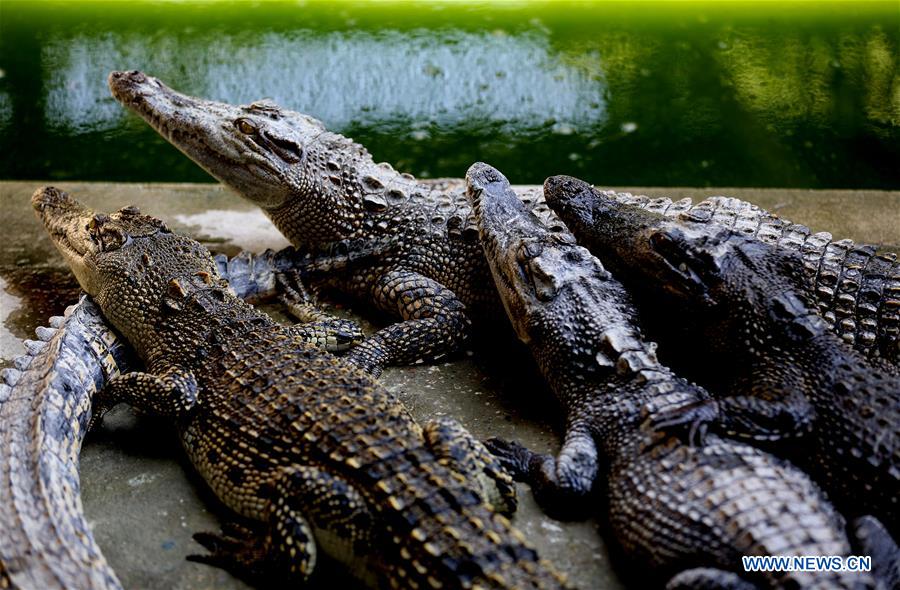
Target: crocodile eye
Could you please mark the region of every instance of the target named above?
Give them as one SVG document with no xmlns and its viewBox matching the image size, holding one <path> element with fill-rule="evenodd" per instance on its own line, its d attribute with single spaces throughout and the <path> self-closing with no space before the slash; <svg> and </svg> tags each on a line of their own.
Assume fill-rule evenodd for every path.
<svg viewBox="0 0 900 590">
<path fill-rule="evenodd" d="M 528 241 L 520 246 L 518 252 L 518 257 L 520 261 L 525 262 L 529 261 L 541 255 L 543 251 L 543 245 L 535 241 Z"/>
<path fill-rule="evenodd" d="M 108 215 L 104 214 L 95 214 L 87 224 L 85 228 L 89 234 L 90 238 L 96 242 L 100 242 L 100 235 L 104 226 L 110 219 Z"/>
<path fill-rule="evenodd" d="M 650 246 L 655 250 L 659 252 L 665 251 L 675 245 L 675 239 L 667 231 L 660 231 L 652 234 L 649 239 Z"/>
<path fill-rule="evenodd" d="M 101 250 L 106 252 L 118 249 L 131 242 L 131 237 L 118 229 L 102 229 L 99 235 Z"/>
<path fill-rule="evenodd" d="M 235 121 L 235 123 L 240 132 L 249 135 L 256 133 L 257 127 L 251 122 L 247 119 L 242 118 Z"/>
</svg>

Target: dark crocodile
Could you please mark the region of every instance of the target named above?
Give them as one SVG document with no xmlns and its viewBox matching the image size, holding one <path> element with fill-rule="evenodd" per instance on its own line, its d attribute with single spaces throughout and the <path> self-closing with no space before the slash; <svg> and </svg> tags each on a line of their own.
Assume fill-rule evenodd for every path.
<svg viewBox="0 0 900 590">
<path fill-rule="evenodd" d="M 376 164 L 364 147 L 341 135 L 329 132 L 315 118 L 281 108 L 268 100 L 239 106 L 189 97 L 140 72 L 113 72 L 108 81 L 114 98 L 146 120 L 161 135 L 216 178 L 262 208 L 288 240 L 302 249 L 327 247 L 342 243 L 374 252 L 393 240 L 395 247 L 326 275 L 330 286 L 369 302 L 403 321 L 379 332 L 355 352 L 356 361 L 376 374 L 384 364 L 405 363 L 453 352 L 468 335 L 472 321 L 477 326 L 502 314 L 476 237 L 477 232 L 461 179 L 421 181 L 384 163 Z M 639 202 L 651 209 L 717 221 L 787 248 L 804 251 L 804 264 L 815 284 L 822 312 L 840 334 L 869 355 L 880 354 L 899 362 L 897 353 L 900 307 L 900 281 L 896 259 L 844 240 L 833 242 L 828 234 L 816 234 L 736 199 L 714 198 L 695 204 L 686 201 L 652 200 L 623 193 L 615 198 Z M 516 187 L 521 197 L 552 230 L 565 227 L 546 205 L 540 187 Z"/>
<path fill-rule="evenodd" d="M 807 464 L 837 505 L 849 515 L 874 514 L 897 535 L 900 521 L 900 379 L 874 366 L 838 338 L 814 310 L 807 283 L 802 278 L 797 254 L 773 249 L 753 238 L 714 226 L 679 221 L 617 202 L 581 181 L 568 177 L 552 177 L 544 183 L 547 200 L 582 242 L 642 301 L 648 328 L 660 337 L 664 353 L 674 353 L 676 367 L 721 396 L 722 421 L 729 432 L 769 441 L 801 436 L 798 442 L 777 447 Z"/>
<path fill-rule="evenodd" d="M 27 589 L 118 589 L 121 585 L 96 544 L 82 510 L 78 469 L 80 449 L 91 417 L 91 396 L 128 367 L 127 346 L 112 332 L 93 303 L 84 296 L 76 305 L 67 309 L 64 317 L 51 318 L 51 328 L 37 328 L 38 341 L 26 341 L 27 354 L 15 360 L 16 369 L 6 369 L 0 384 L 0 552 L 0 586 Z M 4 570 L 7 577 L 5 586 L 2 580 Z"/>
<path fill-rule="evenodd" d="M 683 221 L 719 226 L 781 249 L 799 253 L 802 260 L 803 276 L 812 288 L 819 313 L 842 339 L 870 358 L 882 358 L 895 365 L 900 365 L 900 265 L 896 253 L 879 250 L 876 246 L 856 243 L 849 239 L 835 240 L 829 232 L 812 232 L 808 227 L 789 221 L 747 202 L 728 197 L 715 196 L 695 204 L 689 199 L 673 200 L 666 198 L 654 198 L 611 191 L 597 190 L 605 197 Z"/>
<path fill-rule="evenodd" d="M 249 524 L 229 526 L 222 535 L 200 534 L 195 537 L 212 552 L 192 559 L 224 567 L 251 579 L 305 580 L 311 575 L 320 551 L 345 564 L 350 572 L 372 585 L 397 588 L 561 588 L 561 579 L 499 512 L 515 508 L 515 487 L 495 459 L 454 420 L 433 421 L 420 428 L 401 403 L 361 369 L 310 344 L 294 328 L 280 325 L 231 294 L 207 251 L 195 241 L 169 232 L 162 222 L 128 207 L 110 215 L 92 213 L 56 188 L 36 191 L 32 205 L 82 286 L 100 306 L 106 318 L 133 347 L 147 369 L 114 379 L 94 400 L 103 409 L 121 401 L 174 420 L 188 457 L 216 495 Z"/>
<path fill-rule="evenodd" d="M 637 326 L 637 312 L 623 286 L 568 232 L 552 233 L 525 208 L 501 173 L 480 162 L 468 170 L 467 178 L 484 249 L 505 309 L 520 339 L 527 344 L 567 415 L 565 442 L 557 458 L 534 454 L 518 444 L 493 439 L 488 445 L 516 475 L 530 482 L 546 503 L 569 505 L 590 493 L 598 473 L 598 451 L 609 470 L 601 476 L 608 484 L 610 522 L 614 533 L 631 556 L 667 575 L 676 575 L 670 587 L 741 587 L 740 573 L 749 582 L 778 587 L 859 588 L 874 584 L 867 574 L 833 573 L 744 574 L 740 555 L 848 555 L 850 549 L 841 518 L 814 483 L 795 466 L 748 445 L 709 433 L 700 447 L 686 443 L 715 416 L 715 405 L 704 390 L 678 377 L 656 360 L 653 344 L 644 340 Z M 680 436 L 665 433 L 675 428 L 686 430 Z"/>
</svg>

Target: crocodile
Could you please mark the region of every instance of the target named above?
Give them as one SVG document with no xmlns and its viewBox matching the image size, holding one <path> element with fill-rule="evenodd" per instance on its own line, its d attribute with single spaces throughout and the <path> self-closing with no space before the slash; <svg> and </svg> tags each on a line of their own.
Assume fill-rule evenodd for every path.
<svg viewBox="0 0 900 590">
<path fill-rule="evenodd" d="M 597 193 L 621 203 L 634 206 L 687 222 L 719 226 L 756 239 L 773 247 L 801 254 L 804 281 L 813 288 L 816 308 L 832 329 L 846 342 L 870 358 L 885 360 L 884 366 L 891 370 L 900 367 L 900 262 L 896 254 L 869 244 L 858 244 L 848 239 L 835 240 L 829 232 L 813 232 L 807 227 L 782 218 L 750 203 L 732 197 L 714 196 L 695 204 L 687 198 L 676 201 L 663 197 L 653 199 L 649 197 L 599 189 Z"/>
<path fill-rule="evenodd" d="M 549 205 L 555 209 L 581 243 L 589 248 L 634 294 L 642 306 L 649 332 L 655 327 L 665 351 L 674 351 L 674 366 L 718 394 L 722 427 L 730 434 L 752 437 L 760 441 L 799 438 L 797 443 L 777 447 L 807 465 L 838 507 L 851 515 L 874 514 L 896 535 L 900 521 L 900 378 L 874 366 L 834 334 L 815 311 L 795 253 L 772 249 L 754 238 L 718 227 L 676 220 L 619 203 L 575 178 L 559 176 L 547 179 L 543 188 Z"/>
<path fill-rule="evenodd" d="M 188 96 L 139 71 L 112 72 L 107 80 L 113 96 L 214 177 L 263 209 L 283 235 L 300 250 L 338 243 L 366 244 L 374 255 L 346 266 L 344 270 L 308 278 L 366 301 L 401 321 L 378 332 L 350 356 L 377 375 L 383 365 L 407 363 L 453 353 L 474 330 L 502 315 L 502 308 L 492 288 L 490 272 L 477 241 L 477 230 L 461 179 L 418 180 L 409 174 L 397 172 L 387 163 L 376 164 L 364 147 L 339 134 L 328 132 L 323 124 L 310 116 L 285 109 L 266 99 L 242 107 Z M 822 313 L 843 337 L 866 353 L 898 360 L 900 285 L 896 258 L 875 253 L 875 249 L 810 231 L 736 199 L 713 198 L 694 205 L 688 201 L 652 200 L 624 193 L 614 194 L 617 199 L 642 202 L 647 208 L 727 224 L 785 248 L 803 251 L 809 280 L 814 282 Z M 564 225 L 546 205 L 540 187 L 517 187 L 518 194 L 551 229 L 564 230 Z"/>
<path fill-rule="evenodd" d="M 122 587 L 98 548 L 82 511 L 79 490 L 78 457 L 85 434 L 99 422 L 91 413 L 91 397 L 107 383 L 131 367 L 130 349 L 105 321 L 96 305 L 86 296 L 65 310 L 65 315 L 50 318 L 50 327 L 37 327 L 37 340 L 25 340 L 26 354 L 14 360 L 15 368 L 5 369 L 0 380 L 0 527 L 6 533 L 0 540 L 0 588 L 118 588 Z M 241 299 L 264 299 L 277 295 L 278 273 L 303 265 L 315 267 L 319 260 L 309 254 L 301 255 L 289 248 L 278 252 L 267 251 L 260 256 L 244 252 L 230 259 L 218 254 L 215 258 L 221 275 L 229 281 L 229 287 Z M 362 341 L 362 332 L 354 322 L 319 314 L 312 321 L 328 321 L 314 329 L 307 325 L 307 339 L 330 351 L 341 352 Z M 27 461 L 13 453 L 9 449 L 24 449 Z"/>
<path fill-rule="evenodd" d="M 194 538 L 210 551 L 189 559 L 222 567 L 256 583 L 302 582 L 310 578 L 320 553 L 344 564 L 349 572 L 371 586 L 398 588 L 562 588 L 566 582 L 527 542 L 504 515 L 515 508 L 515 485 L 494 457 L 457 422 L 444 418 L 418 426 L 403 405 L 370 375 L 352 363 L 324 351 L 296 334 L 296 327 L 279 324 L 229 292 L 209 252 L 192 239 L 170 232 L 162 221 L 128 207 L 108 215 L 89 210 L 60 190 L 44 187 L 31 200 L 37 214 L 83 288 L 99 304 L 104 316 L 134 348 L 146 371 L 129 373 L 111 381 L 94 399 L 100 409 L 123 401 L 147 412 L 171 417 L 190 461 L 218 498 L 235 513 L 235 522 L 218 533 L 198 533 Z"/>
<path fill-rule="evenodd" d="M 653 343 L 645 341 L 637 325 L 637 311 L 624 287 L 568 232 L 551 232 L 521 203 L 500 171 L 477 162 L 466 175 L 485 253 L 509 318 L 519 338 L 529 346 L 540 369 L 567 413 L 565 441 L 557 457 L 536 454 L 516 443 L 495 439 L 488 444 L 515 476 L 527 480 L 546 502 L 567 506 L 591 493 L 598 475 L 598 454 L 608 463 L 609 520 L 615 537 L 641 566 L 649 565 L 672 577 L 669 587 L 741 587 L 741 581 L 773 587 L 861 588 L 875 584 L 866 574 L 840 572 L 744 574 L 740 555 L 848 555 L 851 550 L 842 519 L 807 474 L 787 462 L 747 444 L 703 432 L 707 422 L 716 418 L 716 405 L 705 390 L 678 377 L 656 359 Z M 670 432 L 684 426 L 681 436 Z"/>
<path fill-rule="evenodd" d="M 82 511 L 78 468 L 80 449 L 91 418 L 91 397 L 103 386 L 129 368 L 129 349 L 108 326 L 90 299 L 83 297 L 78 303 L 66 310 L 65 315 L 51 318 L 49 327 L 37 327 L 38 340 L 26 342 L 27 354 L 16 359 L 15 368 L 5 369 L 0 384 L 0 531 L 0 588 L 38 588 L 120 589 L 121 585 L 96 543 Z"/>
</svg>

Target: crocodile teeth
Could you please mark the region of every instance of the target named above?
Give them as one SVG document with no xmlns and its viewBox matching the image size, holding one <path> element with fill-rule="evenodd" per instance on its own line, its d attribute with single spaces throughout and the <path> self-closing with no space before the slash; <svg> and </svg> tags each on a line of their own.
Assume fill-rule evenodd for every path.
<svg viewBox="0 0 900 590">
<path fill-rule="evenodd" d="M 40 341 L 48 341 L 55 335 L 56 331 L 55 329 L 47 327 L 40 326 L 36 328 L 35 332 Z"/>
<path fill-rule="evenodd" d="M 63 325 L 66 319 L 62 316 L 52 316 L 49 320 L 49 325 L 53 328 L 60 329 Z"/>
<path fill-rule="evenodd" d="M 15 385 L 18 381 L 22 374 L 20 370 L 9 368 L 0 371 L 0 377 L 7 385 L 11 387 Z"/>
<path fill-rule="evenodd" d="M 36 355 L 40 353 L 44 348 L 47 345 L 46 342 L 31 340 L 25 340 L 23 343 L 25 347 L 31 355 Z"/>
<path fill-rule="evenodd" d="M 24 371 L 31 363 L 33 357 L 28 355 L 23 355 L 14 359 L 14 363 L 17 370 Z"/>
</svg>

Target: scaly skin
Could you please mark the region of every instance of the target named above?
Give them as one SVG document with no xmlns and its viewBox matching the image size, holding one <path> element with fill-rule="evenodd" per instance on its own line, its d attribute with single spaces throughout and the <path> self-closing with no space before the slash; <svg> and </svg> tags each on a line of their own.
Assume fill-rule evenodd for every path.
<svg viewBox="0 0 900 590">
<path fill-rule="evenodd" d="M 674 202 L 666 198 L 651 199 L 647 197 L 609 191 L 597 191 L 603 196 L 678 220 L 721 227 L 781 249 L 801 254 L 804 281 L 813 289 L 817 310 L 841 339 L 868 357 L 888 361 L 892 370 L 900 364 L 900 262 L 894 252 L 879 252 L 875 246 L 855 243 L 848 239 L 834 240 L 829 232 L 813 233 L 808 227 L 790 222 L 749 203 L 734 198 L 712 197 L 694 205 L 688 198 Z"/>
<path fill-rule="evenodd" d="M 609 507 L 612 529 L 630 555 L 668 575 L 677 574 L 672 587 L 685 583 L 740 587 L 739 572 L 747 581 L 776 587 L 857 588 L 875 585 L 868 574 L 830 573 L 745 574 L 741 568 L 740 555 L 849 555 L 850 547 L 840 518 L 818 487 L 795 466 L 745 444 L 710 434 L 700 447 L 659 431 L 685 427 L 689 438 L 702 438 L 703 421 L 715 418 L 715 405 L 704 390 L 676 376 L 656 360 L 653 344 L 644 341 L 636 325 L 637 313 L 624 288 L 568 233 L 552 233 L 524 207 L 500 172 L 480 162 L 469 169 L 467 179 L 485 252 L 503 303 L 520 339 L 529 345 L 540 368 L 566 412 L 568 425 L 563 447 L 557 458 L 536 455 L 513 443 L 491 440 L 492 450 L 535 487 L 546 503 L 568 505 L 590 493 L 597 474 L 598 445 L 608 467 Z"/>
<path fill-rule="evenodd" d="M 126 344 L 113 332 L 94 303 L 84 297 L 78 304 L 67 309 L 65 317 L 50 318 L 51 328 L 37 328 L 38 341 L 26 341 L 27 354 L 15 360 L 16 369 L 6 369 L 0 382 L 0 531 L 0 588 L 120 588 L 118 581 L 96 545 L 82 511 L 79 490 L 78 459 L 83 438 L 92 423 L 91 397 L 113 378 L 127 370 Z M 312 264 L 316 261 L 287 250 L 258 257 L 243 253 L 230 260 L 217 256 L 224 278 L 235 278 L 228 286 L 241 298 L 265 297 L 274 294 L 277 269 L 292 269 L 297 263 Z M 328 350 L 341 351 L 361 341 L 363 335 L 355 323 L 319 315 L 313 323 L 297 329 L 310 341 Z M 22 449 L 28 461 L 8 449 Z"/>
<path fill-rule="evenodd" d="M 196 241 L 168 232 L 162 222 L 128 207 L 111 215 L 94 214 L 57 189 L 36 191 L 32 204 L 82 286 L 100 306 L 106 318 L 134 348 L 148 370 L 115 379 L 97 398 L 102 407 L 124 402 L 173 419 L 190 460 L 218 497 L 238 514 L 259 524 L 253 528 L 232 526 L 222 535 L 201 534 L 195 537 L 213 552 L 192 558 L 225 567 L 257 581 L 269 576 L 296 581 L 309 579 L 320 551 L 346 564 L 350 571 L 373 586 L 400 588 L 561 588 L 561 579 L 492 506 L 510 511 L 515 503 L 514 486 L 495 459 L 458 424 L 448 419 L 417 426 L 401 403 L 358 367 L 324 352 L 232 295 L 217 273 L 215 260 Z"/>
<path fill-rule="evenodd" d="M 812 298 L 799 270 L 798 255 L 773 249 L 752 238 L 713 226 L 681 222 L 619 203 L 578 180 L 568 177 L 552 177 L 545 182 L 545 196 L 576 236 L 615 273 L 643 303 L 648 326 L 656 328 L 668 352 L 688 351 L 678 357 L 678 366 L 713 391 L 729 394 L 720 398 L 723 420 L 728 431 L 766 441 L 807 435 L 811 448 L 794 443 L 795 457 L 805 462 L 845 515 L 875 514 L 897 535 L 900 512 L 900 379 L 875 367 L 839 339 L 808 303 Z"/>
<path fill-rule="evenodd" d="M 328 132 L 318 120 L 265 101 L 243 107 L 185 96 L 140 72 L 113 72 L 108 81 L 114 98 L 146 120 L 161 135 L 216 178 L 262 208 L 287 239 L 302 250 L 326 248 L 342 239 L 365 251 L 376 252 L 393 239 L 395 247 L 347 266 L 343 271 L 326 275 L 330 286 L 367 301 L 403 321 L 376 334 L 350 357 L 377 375 L 383 365 L 408 363 L 454 352 L 469 334 L 471 323 L 478 324 L 502 314 L 477 238 L 474 222 L 461 179 L 420 181 L 385 164 L 375 164 L 364 147 L 340 135 Z M 752 205 L 733 199 L 713 198 L 694 205 L 687 201 L 652 200 L 616 193 L 617 200 L 642 201 L 647 208 L 728 224 L 785 248 L 803 251 L 809 280 L 814 283 L 821 311 L 843 337 L 867 354 L 897 360 L 900 325 L 900 271 L 895 257 L 875 255 L 874 249 L 844 241 L 832 242 L 830 234 L 811 234 L 808 228 L 783 221 Z M 545 203 L 540 187 L 517 187 L 520 196 L 551 229 L 565 229 Z"/>
<path fill-rule="evenodd" d="M 0 383 L 0 531 L 0 586 L 27 589 L 119 589 L 121 585 L 96 544 L 82 510 L 78 468 L 81 445 L 91 417 L 91 396 L 128 367 L 125 343 L 118 339 L 103 319 L 98 308 L 86 297 L 77 304 L 66 310 L 65 317 L 51 318 L 51 328 L 37 328 L 38 341 L 27 341 L 28 354 L 16 360 L 16 369 L 8 369 Z M 3 571 L 8 585 L 3 585 Z"/>
</svg>

